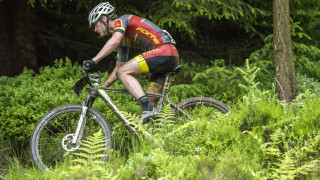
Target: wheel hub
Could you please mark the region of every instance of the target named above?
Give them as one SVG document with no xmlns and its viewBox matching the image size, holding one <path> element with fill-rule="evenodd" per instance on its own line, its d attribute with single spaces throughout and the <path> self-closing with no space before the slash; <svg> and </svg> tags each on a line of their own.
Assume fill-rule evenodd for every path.
<svg viewBox="0 0 320 180">
<path fill-rule="evenodd" d="M 74 145 L 72 142 L 74 135 L 75 134 L 69 134 L 65 136 L 62 140 L 62 146 L 66 151 L 71 152 L 77 150 L 80 145 L 80 143 L 77 139 L 77 141 Z"/>
</svg>

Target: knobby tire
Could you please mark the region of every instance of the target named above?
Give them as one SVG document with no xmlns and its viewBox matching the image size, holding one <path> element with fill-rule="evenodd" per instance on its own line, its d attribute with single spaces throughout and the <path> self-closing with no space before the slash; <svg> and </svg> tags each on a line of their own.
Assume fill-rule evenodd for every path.
<svg viewBox="0 0 320 180">
<path fill-rule="evenodd" d="M 30 141 L 30 151 L 32 159 L 35 165 L 42 170 L 48 170 L 56 165 L 56 163 L 61 162 L 63 163 L 63 159 L 70 154 L 79 152 L 78 149 L 70 153 L 68 153 L 62 146 L 62 139 L 68 134 L 74 134 L 82 109 L 82 105 L 78 104 L 68 104 L 56 108 L 52 110 L 42 117 L 40 121 L 36 125 L 32 134 Z M 106 142 L 105 149 L 102 153 L 106 155 L 103 159 L 107 158 L 107 151 L 113 148 L 112 129 L 109 123 L 105 117 L 98 111 L 92 108 L 88 108 L 87 113 L 87 120 L 85 129 L 83 135 L 82 140 L 86 140 L 86 137 L 91 136 L 95 133 L 101 129 Z M 80 145 L 81 148 L 81 142 Z"/>
<path fill-rule="evenodd" d="M 191 114 L 191 113 L 197 111 L 194 109 L 198 108 L 199 111 L 198 114 L 199 115 L 204 112 L 200 111 L 205 108 L 207 109 L 208 113 L 213 114 L 216 112 L 225 114 L 229 112 L 230 111 L 227 105 L 217 100 L 207 97 L 193 97 L 195 98 L 190 98 L 183 101 L 178 104 L 178 107 L 189 114 L 195 121 L 195 114 Z M 184 116 L 182 113 L 177 110 L 176 111 L 176 115 Z"/>
</svg>

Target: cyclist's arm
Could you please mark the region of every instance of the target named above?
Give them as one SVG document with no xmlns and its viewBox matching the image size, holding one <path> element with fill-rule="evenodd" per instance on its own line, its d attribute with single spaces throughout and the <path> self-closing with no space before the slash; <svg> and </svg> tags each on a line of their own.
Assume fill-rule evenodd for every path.
<svg viewBox="0 0 320 180">
<path fill-rule="evenodd" d="M 124 64 L 126 63 L 124 62 L 122 62 L 116 61 L 116 65 L 114 69 L 108 79 L 103 85 L 103 87 L 108 87 L 110 86 L 118 79 L 116 75 L 117 70 Z"/>
<path fill-rule="evenodd" d="M 114 51 L 120 43 L 122 39 L 123 35 L 123 34 L 119 32 L 115 32 L 109 40 L 108 40 L 104 46 L 97 55 L 93 58 L 92 59 L 96 64 L 105 57 Z"/>
</svg>

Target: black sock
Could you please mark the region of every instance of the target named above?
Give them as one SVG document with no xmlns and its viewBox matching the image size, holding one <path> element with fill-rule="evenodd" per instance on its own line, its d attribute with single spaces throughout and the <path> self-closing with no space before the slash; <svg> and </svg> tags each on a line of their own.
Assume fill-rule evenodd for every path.
<svg viewBox="0 0 320 180">
<path fill-rule="evenodd" d="M 138 99 L 138 101 L 140 104 L 142 108 L 142 111 L 152 111 L 153 109 L 153 108 L 149 101 L 148 100 L 148 99 L 145 95 L 141 97 Z"/>
</svg>

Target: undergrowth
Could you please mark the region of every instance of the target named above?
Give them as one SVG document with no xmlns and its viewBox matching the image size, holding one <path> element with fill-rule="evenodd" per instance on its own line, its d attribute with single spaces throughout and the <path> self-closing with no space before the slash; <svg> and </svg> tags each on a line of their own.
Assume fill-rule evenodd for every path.
<svg viewBox="0 0 320 180">
<path fill-rule="evenodd" d="M 158 179 L 311 179 L 317 179 L 320 175 L 319 167 L 320 153 L 320 133 L 319 129 L 320 105 L 319 82 L 304 75 L 297 75 L 299 94 L 291 104 L 279 101 L 272 90 L 268 91 L 260 86 L 256 79 L 263 72 L 248 62 L 244 66 L 233 70 L 237 77 L 245 77 L 235 81 L 237 88 L 228 87 L 231 92 L 240 92 L 234 96 L 242 95 L 232 105 L 232 112 L 227 114 L 217 114 L 188 122 L 180 121 L 172 121 L 173 117 L 170 107 L 166 106 L 164 112 L 160 114 L 159 118 L 147 124 L 141 124 L 137 117 L 140 111 L 138 104 L 126 95 L 112 95 L 113 99 L 122 105 L 122 110 L 138 129 L 140 134 L 138 142 L 133 139 L 111 113 L 105 110 L 101 101 L 96 101 L 95 108 L 103 112 L 113 126 L 115 147 L 110 153 L 107 161 L 100 162 L 94 152 L 104 150 L 103 142 L 99 140 L 99 132 L 85 141 L 80 153 L 72 159 L 68 159 L 62 164 L 48 172 L 41 172 L 31 166 L 21 165 L 21 160 L 11 161 L 9 170 L 0 175 L 7 179 Z M 19 138 L 8 136 L 7 132 L 13 133 L 13 130 L 3 128 L 3 125 L 8 125 L 9 121 L 3 118 L 9 116 L 5 114 L 0 120 L 2 124 L 1 142 L 6 143 L 10 141 L 19 140 Z M 42 107 L 31 109 L 30 113 L 39 113 L 46 110 L 45 104 L 39 97 L 38 102 Z M 44 75 L 26 74 L 25 77 L 34 77 L 34 89 L 39 89 L 47 84 L 36 86 L 38 79 Z M 67 98 L 62 102 L 48 104 L 55 105 L 69 101 L 78 101 L 67 93 L 61 93 L 61 98 Z M 65 89 L 73 84 L 74 80 L 62 76 L 60 80 L 67 83 Z M 22 119 L 30 123 L 35 123 L 41 115 L 30 115 L 28 120 Z M 10 81 L 22 84 L 22 80 L 1 77 L 0 82 Z M 227 73 L 230 69 L 217 65 L 213 65 L 213 69 L 220 69 L 221 73 Z M 12 106 L 9 102 L 17 105 L 14 100 L 1 91 L 7 101 L 7 106 Z M 182 91 L 174 100 L 190 96 L 183 93 L 181 87 L 177 86 L 176 90 Z M 51 75 L 62 73 L 62 69 L 52 70 L 48 69 Z M 198 78 L 205 75 L 208 77 L 214 71 L 205 71 L 203 75 L 198 75 Z M 9 120 L 18 122 L 16 114 Z M 14 91 L 17 95 L 22 96 L 22 91 Z M 173 98 L 177 92 L 173 91 L 169 96 Z M 24 102 L 23 106 L 32 107 L 29 103 Z M 48 87 L 48 92 L 58 88 Z M 3 86 L 2 90 L 10 90 L 9 87 Z M 193 88 L 191 83 L 184 86 Z M 124 87 L 116 83 L 114 87 Z M 105 80 L 107 75 L 101 74 Z M 227 96 L 231 98 L 231 94 L 227 92 Z M 25 87 L 17 85 L 18 89 Z M 211 81 L 218 81 L 214 77 Z M 10 107 L 5 107 L 12 112 Z M 28 100 L 33 102 L 32 97 Z M 203 93 L 204 96 L 209 94 Z"/>
</svg>

